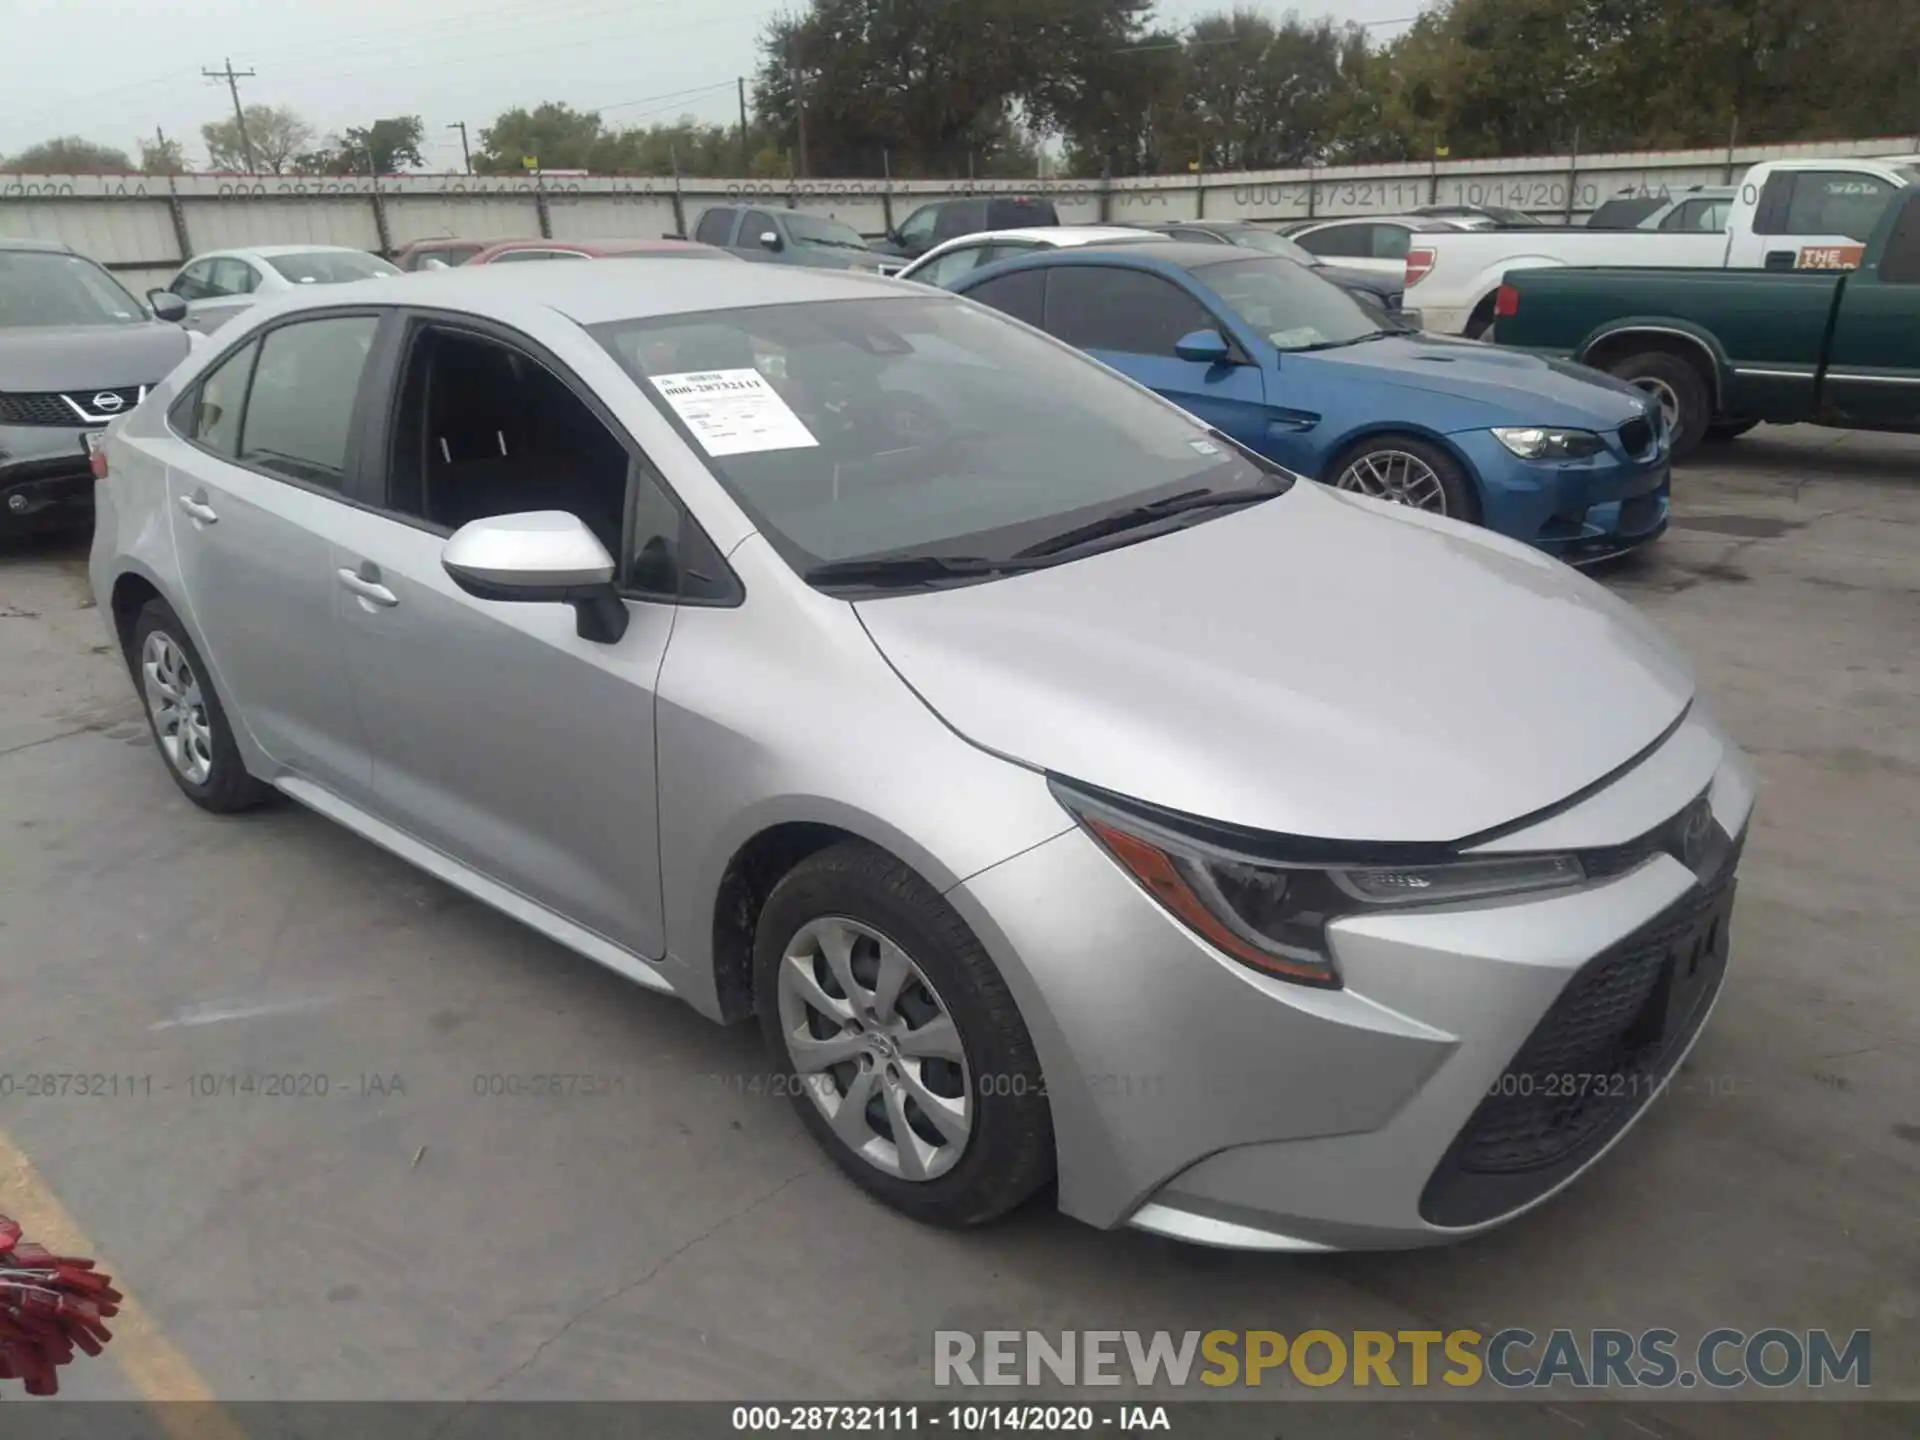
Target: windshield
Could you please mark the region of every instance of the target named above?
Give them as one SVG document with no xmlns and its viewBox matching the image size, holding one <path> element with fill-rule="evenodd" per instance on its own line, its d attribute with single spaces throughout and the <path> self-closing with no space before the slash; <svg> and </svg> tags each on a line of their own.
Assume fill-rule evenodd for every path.
<svg viewBox="0 0 1920 1440">
<path fill-rule="evenodd" d="M 146 318 L 142 306 L 103 269 L 94 262 L 77 255 L 44 251 L 17 251 L 0 249 L 0 327 L 104 325 L 140 322 Z"/>
<path fill-rule="evenodd" d="M 1322 349 L 1370 338 L 1381 332 L 1379 314 L 1368 312 L 1343 289 L 1294 264 L 1265 258 L 1246 258 L 1189 267 L 1196 279 L 1216 292 L 1232 310 L 1282 351 Z"/>
<path fill-rule="evenodd" d="M 281 276 L 297 284 L 321 284 L 344 283 L 401 273 L 396 266 L 371 254 L 352 251 L 316 251 L 263 257 Z"/>
<path fill-rule="evenodd" d="M 1236 246 L 1280 257 L 1311 268 L 1325 264 L 1321 258 L 1287 237 L 1249 225 L 1226 232 Z"/>
<path fill-rule="evenodd" d="M 590 330 L 677 427 L 785 559 L 802 573 L 827 562 L 930 553 L 999 559 L 1062 535 L 1129 504 L 1202 490 L 1279 489 L 1279 481 L 1190 416 L 1134 388 L 1105 368 L 981 306 L 930 296 L 827 301 L 680 315 L 596 325 Z"/>
<path fill-rule="evenodd" d="M 865 240 L 849 226 L 837 220 L 789 211 L 786 218 L 789 231 L 795 240 L 802 243 L 849 249 L 865 252 L 870 249 Z"/>
</svg>

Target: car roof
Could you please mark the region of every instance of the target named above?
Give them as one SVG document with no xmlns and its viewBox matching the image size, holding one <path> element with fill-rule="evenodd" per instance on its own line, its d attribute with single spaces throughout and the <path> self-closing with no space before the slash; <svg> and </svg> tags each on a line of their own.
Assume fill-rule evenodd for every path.
<svg viewBox="0 0 1920 1440">
<path fill-rule="evenodd" d="M 1401 225 L 1414 230 L 1434 231 L 1460 228 L 1445 217 L 1409 214 L 1391 214 L 1387 215 L 1358 215 L 1317 219 L 1310 224 L 1291 231 L 1292 236 L 1297 236 L 1310 230 L 1337 224 L 1370 223 Z M 1451 219 L 1463 219 L 1469 217 L 1457 216 Z"/>
<path fill-rule="evenodd" d="M 239 246 L 199 252 L 192 256 L 188 263 L 209 258 L 249 256 L 263 258 L 316 253 L 348 253 L 370 255 L 374 253 L 358 247 L 316 243 L 312 244 L 282 244 Z"/>
<path fill-rule="evenodd" d="M 604 239 L 545 239 L 536 237 L 490 242 L 476 259 L 501 253 L 525 250 L 573 250 L 602 255 L 698 251 L 719 253 L 714 246 L 674 238 L 616 237 Z"/>
<path fill-rule="evenodd" d="M 452 236 L 433 236 L 418 238 L 404 243 L 395 249 L 395 254 L 425 248 L 474 245 L 482 248 L 502 243 L 502 237 L 486 239 Z"/>
<path fill-rule="evenodd" d="M 280 312 L 363 302 L 445 307 L 506 320 L 531 305 L 548 307 L 582 325 L 767 305 L 879 298 L 940 298 L 941 290 L 863 272 L 742 263 L 728 255 L 721 264 L 679 263 L 671 266 L 469 265 L 305 289 Z"/>
<path fill-rule="evenodd" d="M 1108 260 L 1135 268 L 1192 270 L 1225 263 L 1257 263 L 1263 260 L 1285 265 L 1294 264 L 1284 258 L 1206 242 L 1149 238 L 1116 243 L 1110 251 L 1107 245 L 1098 243 L 1054 250 L 1043 250 L 981 267 L 954 283 L 963 290 L 976 276 L 997 275 L 1018 269 L 1039 268 L 1051 264 L 1098 264 Z"/>
<path fill-rule="evenodd" d="M 75 253 L 70 246 L 58 241 L 33 238 L 16 238 L 0 237 L 0 250 L 73 254 Z"/>
</svg>

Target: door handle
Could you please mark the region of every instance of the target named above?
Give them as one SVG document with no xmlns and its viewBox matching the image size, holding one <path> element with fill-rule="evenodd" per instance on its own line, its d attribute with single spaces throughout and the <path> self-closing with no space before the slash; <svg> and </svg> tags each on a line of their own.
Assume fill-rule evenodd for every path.
<svg viewBox="0 0 1920 1440">
<path fill-rule="evenodd" d="M 350 568 L 338 568 L 336 574 L 341 585 L 361 598 L 374 604 L 386 607 L 397 606 L 398 598 L 391 590 L 376 581 L 367 579 Z"/>
<path fill-rule="evenodd" d="M 210 525 L 217 522 L 218 518 L 217 512 L 200 497 L 182 495 L 177 498 L 178 507 L 198 523 Z"/>
<path fill-rule="evenodd" d="M 1795 269 L 1798 256 L 1797 251 L 1784 250 L 1766 252 L 1762 266 L 1769 271 L 1790 270 Z"/>
</svg>

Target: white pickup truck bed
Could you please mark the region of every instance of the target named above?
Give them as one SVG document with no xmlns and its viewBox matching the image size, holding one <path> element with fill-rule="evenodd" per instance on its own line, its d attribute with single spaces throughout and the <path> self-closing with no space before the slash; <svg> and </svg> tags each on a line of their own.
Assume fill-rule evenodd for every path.
<svg viewBox="0 0 1920 1440">
<path fill-rule="evenodd" d="M 1920 179 L 1912 156 L 1881 159 L 1844 158 L 1763 162 L 1752 167 L 1742 179 L 1724 232 L 1701 234 L 1568 228 L 1428 232 L 1417 236 L 1406 260 L 1406 306 L 1421 313 L 1424 328 L 1437 333 L 1478 336 L 1494 318 L 1495 295 L 1507 271 L 1554 266 L 1811 269 L 1846 269 L 1858 264 L 1862 247 L 1891 196 Z"/>
</svg>

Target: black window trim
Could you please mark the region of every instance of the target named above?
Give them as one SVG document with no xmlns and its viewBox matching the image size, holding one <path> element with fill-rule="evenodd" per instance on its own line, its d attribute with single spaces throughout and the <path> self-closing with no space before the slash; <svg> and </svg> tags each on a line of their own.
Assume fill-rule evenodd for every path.
<svg viewBox="0 0 1920 1440">
<path fill-rule="evenodd" d="M 406 378 L 406 363 L 418 333 L 429 328 L 460 333 L 473 339 L 520 351 L 544 367 L 601 422 L 629 457 L 622 509 L 621 555 L 617 557 L 616 589 L 621 598 L 645 603 L 731 609 L 745 602 L 745 589 L 736 572 L 661 470 L 597 394 L 540 342 L 509 326 L 483 316 L 422 306 L 393 307 L 390 322 L 376 338 L 376 351 L 363 382 L 362 400 L 370 405 L 365 417 L 356 409 L 355 424 L 364 457 L 360 509 L 445 539 L 453 530 L 389 506 L 390 458 L 394 417 Z M 689 529 L 698 534 L 705 549 L 718 560 L 721 573 L 713 578 L 722 596 L 692 596 L 632 588 L 627 582 L 634 559 L 631 530 L 636 502 L 636 479 L 649 480 L 680 514 L 682 550 Z"/>
<path fill-rule="evenodd" d="M 301 310 L 278 316 L 246 332 L 198 371 L 189 387 L 177 397 L 166 413 L 167 428 L 175 437 L 208 457 L 273 481 L 366 510 L 375 508 L 365 503 L 361 472 L 371 393 L 368 385 L 376 370 L 382 341 L 391 312 L 390 307 L 361 304 Z M 265 337 L 287 326 L 322 319 L 340 319 L 372 316 L 378 322 L 349 419 L 348 443 L 339 487 L 332 487 L 286 474 L 213 449 L 182 429 L 178 419 L 183 406 L 190 415 L 196 408 L 205 379 L 250 345 L 264 348 Z M 246 413 L 250 407 L 258 360 L 257 355 L 242 401 L 238 439 L 244 441 Z"/>
</svg>

